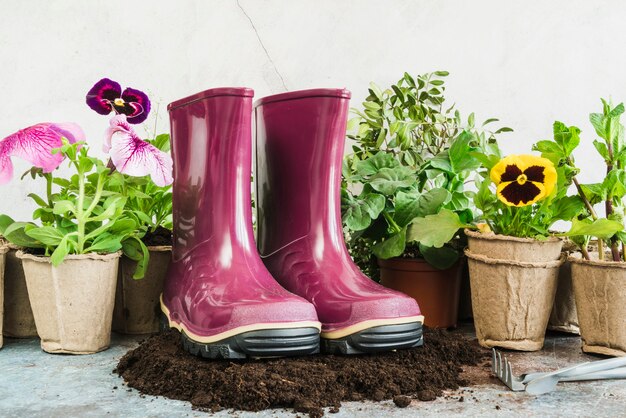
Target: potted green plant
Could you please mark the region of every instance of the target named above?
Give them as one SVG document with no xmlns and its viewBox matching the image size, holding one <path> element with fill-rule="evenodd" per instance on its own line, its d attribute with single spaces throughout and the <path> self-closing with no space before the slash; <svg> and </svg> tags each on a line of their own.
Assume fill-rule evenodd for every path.
<svg viewBox="0 0 626 418">
<path fill-rule="evenodd" d="M 83 354 L 96 352 L 108 348 L 110 338 L 111 324 L 119 258 L 125 243 L 138 240 L 139 229 L 137 223 L 125 211 L 127 196 L 106 187 L 112 167 L 122 173 L 139 176 L 150 175 L 157 184 L 171 182 L 171 158 L 137 136 L 127 123 L 125 114 L 114 117 L 115 126 L 111 128 L 111 135 L 105 146 L 111 157 L 111 167 L 100 160 L 89 155 L 82 131 L 76 124 L 39 124 L 22 130 L 0 141 L 0 184 L 8 181 L 12 175 L 11 157 L 20 156 L 33 164 L 32 177 L 46 180 L 46 197 L 31 196 L 39 206 L 33 214 L 33 222 L 3 222 L 0 232 L 8 241 L 25 249 L 17 253 L 23 264 L 28 292 L 42 348 L 47 352 Z M 69 179 L 55 175 L 55 170 L 66 159 L 74 173 Z"/>
<path fill-rule="evenodd" d="M 124 214 L 135 222 L 138 227 L 138 234 L 131 239 L 123 241 L 124 254 L 120 260 L 115 304 L 113 316 L 113 330 L 124 334 L 143 334 L 159 332 L 159 299 L 171 257 L 171 238 L 172 204 L 171 183 L 170 179 L 156 177 L 129 175 L 115 169 L 107 178 L 106 188 L 120 194 L 126 198 Z M 123 97 L 130 90 L 143 110 L 139 118 L 127 118 L 127 123 L 139 124 L 144 122 L 150 111 L 151 104 L 147 95 L 137 89 L 126 89 L 123 93 L 119 83 L 106 78 L 98 81 L 87 93 L 87 104 L 94 110 L 101 114 L 114 112 L 118 116 L 124 109 L 106 101 L 106 97 Z M 143 141 L 163 153 L 170 153 L 170 134 L 153 135 L 153 139 L 147 139 Z M 111 143 L 117 135 L 137 135 L 130 125 L 121 130 L 117 128 L 119 116 L 111 120 L 105 143 Z"/>
<path fill-rule="evenodd" d="M 584 205 L 584 212 L 574 222 L 572 228 L 568 234 L 580 246 L 581 256 L 570 256 L 572 280 L 582 341 L 582 348 L 585 352 L 617 356 L 626 356 L 626 253 L 625 248 L 626 234 L 623 230 L 623 221 L 626 208 L 623 201 L 626 194 L 626 145 L 624 141 L 624 126 L 619 122 L 625 106 L 621 103 L 614 107 L 607 101 L 602 100 L 603 108 L 601 113 L 591 113 L 589 119 L 600 140 L 594 140 L 593 145 L 606 163 L 606 175 L 602 183 L 580 184 L 574 179 L 577 192 Z M 545 155 L 555 160 L 572 172 L 578 172 L 571 154 L 558 149 L 549 143 L 538 143 L 537 147 Z M 606 217 L 599 216 L 594 206 L 603 203 Z M 594 237 L 597 241 L 594 252 L 589 251 L 589 242 Z M 572 127 L 576 132 L 580 132 L 579 128 Z"/>
<path fill-rule="evenodd" d="M 451 237 L 440 247 L 429 246 L 406 235 L 413 219 L 437 213 L 445 209 L 453 212 L 467 223 L 474 219 L 470 198 L 471 194 L 464 186 L 472 172 L 481 165 L 472 152 L 494 150 L 495 134 L 511 130 L 505 127 L 493 133 L 475 127 L 473 114 L 464 122 L 454 107 L 446 107 L 444 95 L 447 72 L 439 71 L 414 78 L 406 73 L 400 81 L 384 91 L 372 83 L 362 111 L 355 111 L 356 117 L 349 122 L 350 139 L 354 140 L 353 154 L 346 156 L 343 171 L 343 219 L 353 257 L 366 272 L 372 272 L 369 256 L 373 253 L 380 268 L 380 279 L 382 284 L 408 294 L 417 300 L 425 316 L 426 325 L 433 327 L 448 327 L 456 325 L 461 279 L 461 257 L 463 245 L 460 234 Z M 489 119 L 483 125 L 497 120 Z"/>
</svg>

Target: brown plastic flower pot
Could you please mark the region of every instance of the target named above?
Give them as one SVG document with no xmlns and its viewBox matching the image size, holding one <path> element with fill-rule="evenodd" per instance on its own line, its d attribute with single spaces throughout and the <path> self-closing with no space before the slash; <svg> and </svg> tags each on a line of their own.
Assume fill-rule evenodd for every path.
<svg viewBox="0 0 626 418">
<path fill-rule="evenodd" d="M 5 265 L 4 288 L 5 299 L 4 304 L 4 327 L 3 332 L 5 336 L 16 338 L 26 338 L 37 337 L 37 332 L 28 294 L 21 258 L 20 260 L 16 254 L 19 248 L 9 244 L 9 250 L 6 256 Z"/>
<path fill-rule="evenodd" d="M 445 270 L 436 269 L 422 259 L 393 258 L 385 260 L 379 258 L 378 263 L 380 267 L 381 284 L 387 287 L 404 293 L 414 298 L 418 303 L 425 318 L 425 325 L 434 328 L 442 328 L 455 327 L 457 323 L 461 277 L 461 262 L 457 262 L 453 267 Z"/>
<path fill-rule="evenodd" d="M 572 264 L 572 278 L 582 341 L 582 348 L 583 352 L 615 356 L 626 356 L 626 263 L 592 260 L 586 260 L 576 257 L 570 257 L 569 260 Z"/>
<path fill-rule="evenodd" d="M 496 234 L 492 233 L 482 233 L 466 229 L 465 232 L 468 238 L 468 249 L 475 255 L 483 255 L 493 259 L 510 260 L 533 263 L 554 261 L 560 259 L 563 242 L 561 239 L 554 237 L 549 237 L 544 240 L 539 240 L 531 238 L 522 238 Z"/>
<path fill-rule="evenodd" d="M 160 296 L 163 290 L 163 285 L 171 258 L 171 246 L 152 246 L 148 248 L 150 252 L 150 260 L 144 278 L 137 280 L 133 278 L 137 263 L 126 257 L 121 258 L 118 276 L 116 296 L 113 320 L 113 331 L 125 334 L 144 334 L 155 333 L 159 331 L 160 302 Z"/>
<path fill-rule="evenodd" d="M 37 256 L 19 251 L 16 256 L 21 259 L 23 264 L 28 292 L 38 333 L 41 339 L 41 348 L 48 353 L 89 354 L 107 349 L 110 343 L 112 317 L 119 260 L 121 253 L 116 253 L 103 255 L 92 253 L 80 255 L 69 255 L 57 268 L 52 265 L 49 257 Z"/>
<path fill-rule="evenodd" d="M 7 246 L 0 244 L 0 349 L 3 345 L 3 337 L 2 333 L 3 321 L 3 305 L 4 299 L 3 295 L 4 289 L 4 278 L 6 253 L 7 253 L 9 249 Z"/>
</svg>

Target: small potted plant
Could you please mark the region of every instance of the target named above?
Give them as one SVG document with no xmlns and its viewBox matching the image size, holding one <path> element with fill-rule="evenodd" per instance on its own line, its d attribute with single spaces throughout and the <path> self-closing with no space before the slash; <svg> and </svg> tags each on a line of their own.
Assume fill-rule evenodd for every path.
<svg viewBox="0 0 626 418">
<path fill-rule="evenodd" d="M 136 239 L 139 230 L 135 221 L 125 214 L 126 197 L 120 193 L 106 188 L 111 169 L 104 162 L 89 155 L 82 130 L 75 124 L 39 124 L 20 131 L 0 141 L 0 180 L 6 183 L 12 176 L 11 156 L 21 157 L 33 164 L 32 177 L 44 179 L 47 185 L 45 197 L 31 196 L 39 206 L 33 214 L 33 221 L 39 221 L 40 225 L 30 222 L 12 222 L 1 232 L 7 240 L 25 249 L 16 254 L 22 261 L 30 300 L 42 348 L 47 352 L 80 354 L 96 352 L 108 348 L 119 258 L 125 242 Z M 117 119 L 119 132 L 108 145 L 112 162 L 116 168 L 137 175 L 149 174 L 154 178 L 171 179 L 171 158 L 138 138 L 127 125 L 124 115 Z M 69 179 L 55 175 L 55 169 L 66 159 L 74 173 Z"/>
<path fill-rule="evenodd" d="M 575 220 L 568 234 L 580 246 L 581 256 L 570 256 L 572 280 L 582 341 L 582 348 L 585 352 L 617 356 L 626 356 L 626 253 L 625 248 L 626 234 L 623 230 L 623 221 L 626 210 L 623 199 L 626 194 L 626 145 L 624 141 L 624 127 L 619 120 L 624 111 L 624 104 L 613 107 L 608 101 L 602 100 L 603 108 L 602 113 L 590 113 L 590 121 L 600 139 L 593 142 L 594 146 L 606 163 L 606 175 L 602 183 L 580 184 L 575 179 L 575 185 L 579 196 L 584 203 L 584 213 Z M 538 144 L 538 148 L 546 155 L 550 154 L 571 172 L 578 172 L 570 153 L 551 148 L 549 144 Z M 604 205 L 605 217 L 600 217 L 593 206 L 600 203 Z M 589 251 L 589 242 L 594 237 L 597 241 L 595 252 Z M 579 132 L 578 128 L 572 128 Z"/>
<path fill-rule="evenodd" d="M 460 258 L 464 246 L 461 235 L 455 235 L 438 247 L 430 246 L 406 236 L 413 220 L 447 210 L 452 211 L 465 222 L 471 222 L 474 217 L 468 191 L 463 187 L 471 173 L 480 166 L 480 161 L 472 156 L 472 152 L 492 150 L 495 142 L 495 134 L 475 128 L 473 113 L 464 124 L 459 113 L 451 107 L 444 107 L 444 78 L 448 73 L 439 71 L 414 78 L 406 73 L 400 81 L 384 91 L 372 83 L 363 111 L 356 111 L 357 116 L 350 121 L 348 129 L 356 132 L 348 137 L 356 142 L 353 154 L 347 156 L 344 164 L 343 219 L 348 235 L 349 246 L 357 262 L 367 271 L 373 270 L 368 263 L 369 254 L 373 253 L 380 268 L 380 281 L 384 285 L 406 293 L 417 300 L 425 317 L 425 324 L 432 327 L 456 326 L 461 280 L 462 262 Z M 503 127 L 495 133 L 511 130 Z"/>
<path fill-rule="evenodd" d="M 123 168 L 113 171 L 107 178 L 107 189 L 120 193 L 127 199 L 123 215 L 130 218 L 138 225 L 138 234 L 123 242 L 123 255 L 120 262 L 113 320 L 113 330 L 124 334 L 144 334 L 158 332 L 159 326 L 159 299 L 171 257 L 171 233 L 172 211 L 171 177 L 163 177 L 137 176 L 138 173 L 126 174 Z M 123 91 L 120 84 L 105 77 L 98 82 L 88 91 L 86 101 L 90 108 L 101 114 L 108 114 L 112 112 L 116 115 L 111 119 L 105 144 L 112 144 L 116 136 L 137 136 L 129 124 L 139 124 L 145 121 L 151 109 L 151 103 L 147 95 L 139 90 L 128 88 Z M 170 149 L 170 134 L 150 135 L 155 139 L 144 139 L 145 143 L 151 145 L 162 153 L 168 153 Z M 111 97 L 119 98 L 118 105 L 127 100 L 132 106 L 115 105 L 115 100 L 111 101 Z M 126 125 L 120 130 L 120 121 L 126 114 Z M 141 109 L 141 112 L 134 115 L 136 109 Z M 110 151 L 106 145 L 105 152 Z"/>
</svg>

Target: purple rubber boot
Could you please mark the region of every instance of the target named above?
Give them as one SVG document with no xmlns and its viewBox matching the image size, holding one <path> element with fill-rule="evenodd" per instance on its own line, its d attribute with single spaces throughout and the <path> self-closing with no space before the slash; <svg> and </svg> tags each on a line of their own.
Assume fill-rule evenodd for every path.
<svg viewBox="0 0 626 418">
<path fill-rule="evenodd" d="M 423 317 L 415 300 L 401 293 L 383 287 L 364 275 L 353 262 L 345 245 L 342 229 L 340 206 L 341 173 L 350 91 L 338 89 L 316 89 L 280 94 L 260 99 L 256 104 L 256 175 L 258 222 L 258 248 L 265 265 L 277 281 L 284 287 L 314 304 L 322 324 L 321 341 L 323 352 L 347 354 L 384 351 L 421 345 Z"/>
<path fill-rule="evenodd" d="M 259 257 L 253 238 L 250 189 L 251 161 L 251 123 L 253 90 L 245 88 L 215 88 L 174 102 L 169 105 L 174 166 L 173 203 L 173 257 L 160 303 L 168 326 L 180 330 L 186 351 L 209 358 L 234 358 L 302 355 L 318 352 L 320 326 L 314 306 L 304 299 L 288 292 L 273 279 Z"/>
</svg>

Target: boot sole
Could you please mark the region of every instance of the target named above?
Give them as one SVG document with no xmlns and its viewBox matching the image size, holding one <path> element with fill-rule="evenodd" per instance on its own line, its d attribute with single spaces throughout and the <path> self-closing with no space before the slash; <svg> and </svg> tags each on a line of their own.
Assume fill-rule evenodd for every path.
<svg viewBox="0 0 626 418">
<path fill-rule="evenodd" d="M 321 343 L 322 352 L 326 354 L 337 354 L 348 355 L 380 352 L 423 346 L 423 326 L 422 322 L 411 322 L 409 323 L 375 326 L 349 335 L 344 337 L 334 339 L 322 338 Z"/>
<path fill-rule="evenodd" d="M 268 324 L 258 324 L 259 328 L 228 335 L 221 339 L 217 336 L 204 337 L 213 340 L 209 342 L 199 341 L 187 332 L 185 327 L 170 320 L 167 309 L 163 304 L 164 310 L 161 315 L 160 327 L 162 331 L 173 329 L 177 330 L 180 334 L 183 347 L 190 354 L 209 359 L 235 359 L 298 356 L 320 353 L 319 327 L 311 326 L 284 326 L 290 324 L 279 324 L 282 328 L 267 328 Z M 255 325 L 246 328 L 251 328 Z"/>
</svg>

